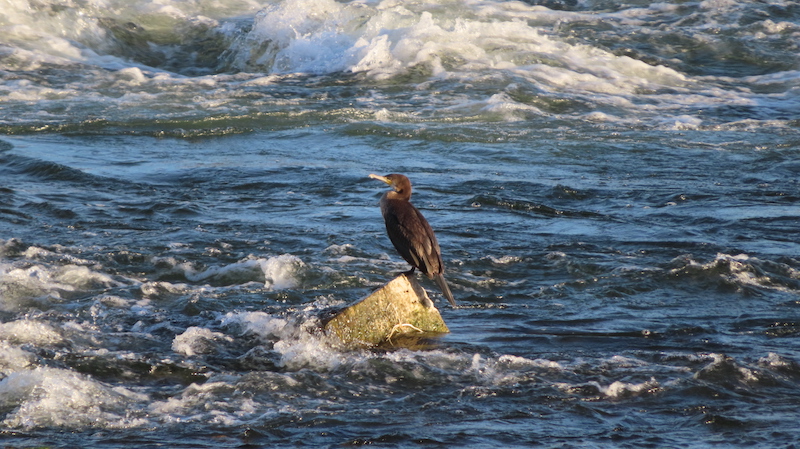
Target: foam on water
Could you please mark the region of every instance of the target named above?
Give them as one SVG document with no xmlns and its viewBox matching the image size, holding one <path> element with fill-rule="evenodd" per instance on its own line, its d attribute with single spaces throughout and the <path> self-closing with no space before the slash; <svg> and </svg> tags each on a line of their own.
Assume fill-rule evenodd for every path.
<svg viewBox="0 0 800 449">
<path fill-rule="evenodd" d="M 67 370 L 44 367 L 35 368 L 8 373 L 0 382 L 0 405 L 5 409 L 13 409 L 2 422 L 4 426 L 11 428 L 37 428 L 46 427 L 81 428 L 87 426 L 100 426 L 104 428 L 121 428 L 140 425 L 143 421 L 126 416 L 126 412 L 130 406 L 148 399 L 145 395 L 135 393 L 122 387 L 110 387 L 86 377 Z"/>
<path fill-rule="evenodd" d="M 50 346 L 65 341 L 60 332 L 55 329 L 50 325 L 39 321 L 27 319 L 23 319 L 4 323 L 0 323 L 0 338 L 8 342 L 20 345 L 25 344 L 30 344 L 40 346 Z"/>
<path fill-rule="evenodd" d="M 284 254 L 279 256 L 267 258 L 260 258 L 251 255 L 235 263 L 222 266 L 196 267 L 193 263 L 180 261 L 173 257 L 163 258 L 157 258 L 154 262 L 159 265 L 169 267 L 171 271 L 184 277 L 193 283 L 212 283 L 216 285 L 242 285 L 252 282 L 262 283 L 266 288 L 279 290 L 293 288 L 299 285 L 299 280 L 306 266 L 298 256 Z M 154 284 L 150 284 L 145 288 L 149 288 L 161 286 L 168 289 L 183 289 L 180 285 L 171 285 L 161 282 Z"/>
<path fill-rule="evenodd" d="M 541 29 L 542 21 L 553 23 L 566 17 L 555 18 L 549 11 L 543 21 L 540 8 L 524 9 L 512 2 L 469 2 L 470 10 L 459 4 L 415 2 L 400 4 L 389 1 L 373 4 L 308 1 L 287 1 L 266 10 L 259 15 L 253 28 L 232 52 L 234 63 L 242 69 L 284 73 L 299 72 L 321 74 L 340 72 L 364 73 L 375 79 L 395 78 L 420 69 L 434 78 L 474 82 L 486 77 L 518 78 L 551 94 L 570 92 L 591 95 L 599 102 L 615 106 L 631 106 L 640 92 L 648 90 L 684 89 L 690 85 L 685 76 L 667 67 L 651 65 L 590 46 L 570 44 Z M 508 94 L 497 94 L 485 100 L 484 110 L 488 112 L 523 111 L 540 112 L 535 106 L 512 100 Z M 263 52 L 254 56 L 253 50 Z"/>
<path fill-rule="evenodd" d="M 14 345 L 9 340 L 8 336 L 4 336 L 2 341 L 0 341 L 0 372 L 5 373 L 18 371 L 32 366 L 36 360 L 36 356 L 30 352 L 22 349 L 21 347 Z"/>
<path fill-rule="evenodd" d="M 88 267 L 69 264 L 61 266 L 33 265 L 22 269 L 9 264 L 0 264 L 0 310 L 14 310 L 29 303 L 61 302 L 65 294 L 92 289 L 102 289 L 122 284 L 110 276 L 93 270 Z"/>
<path fill-rule="evenodd" d="M 220 340 L 230 342 L 234 341 L 231 337 L 219 332 L 214 332 L 209 329 L 193 326 L 188 328 L 181 334 L 175 337 L 172 344 L 173 351 L 183 354 L 187 356 L 192 356 L 197 354 L 213 352 L 213 344 L 215 340 Z"/>
<path fill-rule="evenodd" d="M 212 266 L 203 266 L 179 260 L 174 257 L 156 257 L 151 260 L 166 275 L 182 278 L 185 282 L 150 280 L 142 280 L 109 274 L 104 265 L 79 258 L 71 254 L 69 249 L 56 247 L 54 251 L 34 246 L 21 249 L 19 241 L 0 241 L 0 248 L 5 247 L 9 253 L 17 253 L 13 261 L 4 260 L 0 250 L 0 310 L 12 312 L 32 307 L 43 309 L 58 308 L 59 304 L 67 304 L 70 300 L 90 295 L 101 295 L 93 307 L 100 309 L 109 307 L 116 308 L 133 307 L 142 313 L 152 308 L 149 300 L 164 294 L 190 294 L 194 292 L 212 292 L 216 290 L 247 288 L 251 286 L 270 291 L 286 290 L 298 287 L 308 266 L 297 256 L 287 254 L 271 257 L 258 257 L 251 255 L 237 262 L 226 265 Z M 116 289 L 137 289 L 143 296 L 142 301 L 133 301 L 109 294 L 102 294 Z M 50 335 L 42 330 L 41 335 Z M 4 323 L 5 328 L 12 323 Z"/>
<path fill-rule="evenodd" d="M 0 119 L 9 133 L 76 132 L 80 135 L 22 137 L 0 148 L 0 223 L 8 232 L 0 244 L 0 418 L 10 445 L 120 445 L 125 435 L 136 434 L 130 445 L 192 445 L 192 438 L 222 447 L 416 442 L 453 446 L 573 445 L 682 446 L 725 441 L 793 443 L 798 379 L 797 268 L 793 201 L 797 198 L 795 139 L 793 132 L 798 71 L 769 61 L 726 72 L 706 64 L 694 68 L 687 51 L 717 61 L 737 57 L 723 46 L 741 41 L 791 49 L 797 28 L 793 18 L 763 20 L 762 8 L 796 7 L 780 1 L 618 5 L 592 11 L 597 2 L 565 3 L 563 12 L 519 2 L 388 0 L 343 2 L 300 0 L 221 2 L 105 1 L 57 2 L 12 0 L 0 15 Z M 378 193 L 361 172 L 376 161 L 418 172 L 421 205 L 431 212 L 462 307 L 442 311 L 453 333 L 425 350 L 346 350 L 319 330 L 319 311 L 355 299 L 406 267 L 375 222 Z M 230 130 L 270 130 L 222 139 L 152 139 L 129 135 L 219 136 Z M 630 131 L 636 125 L 682 132 Z"/>
<path fill-rule="evenodd" d="M 222 427 L 259 426 L 266 422 L 339 415 L 364 419 L 376 405 L 395 395 L 406 398 L 417 413 L 427 410 L 414 402 L 429 403 L 428 389 L 448 389 L 460 399 L 445 407 L 456 413 L 467 402 L 474 408 L 496 396 L 511 398 L 549 388 L 548 401 L 560 396 L 564 403 L 638 400 L 706 385 L 713 389 L 757 388 L 798 372 L 795 363 L 771 352 L 753 364 L 715 353 L 699 354 L 680 352 L 664 355 L 660 362 L 629 355 L 537 358 L 445 347 L 423 351 L 400 350 L 385 352 L 343 350 L 336 341 L 319 332 L 317 314 L 326 304 L 310 303 L 304 309 L 273 313 L 261 311 L 226 312 L 190 325 L 136 325 L 121 332 L 97 332 L 94 326 L 69 313 L 70 320 L 55 322 L 21 319 L 0 324 L 0 408 L 7 411 L 2 424 L 9 429 L 63 428 L 78 431 L 87 427 L 103 429 L 149 428 L 174 424 L 198 424 Z M 182 386 L 174 384 L 168 393 L 110 385 L 94 376 L 104 376 L 104 369 L 84 375 L 69 367 L 52 367 L 42 362 L 41 350 L 60 350 L 102 366 L 148 361 L 145 371 L 172 369 L 198 370 L 211 365 L 214 369 Z M 168 336 L 167 348 L 155 361 L 131 350 L 117 351 L 112 341 L 120 336 L 153 340 L 159 335 Z M 97 297 L 97 303 L 108 304 L 127 316 L 125 322 L 155 314 L 152 304 L 106 295 Z M 281 256 L 268 259 L 292 266 L 297 260 Z M 504 265 L 514 262 L 510 257 L 490 258 L 491 263 Z M 334 255 L 353 250 L 345 245 L 328 248 Z M 746 256 L 726 256 L 743 263 L 749 260 Z M 191 281 L 181 288 L 189 290 L 200 288 Z M 135 291 L 139 285 L 132 282 L 122 286 Z M 150 353 L 150 343 L 140 349 Z"/>
<path fill-rule="evenodd" d="M 149 296 L 157 296 L 164 290 L 180 294 L 200 292 L 208 288 L 202 284 L 213 278 L 225 285 L 245 285 L 258 281 L 267 290 L 287 288 L 297 285 L 297 274 L 305 265 L 296 256 L 284 255 L 268 258 L 249 257 L 237 263 L 201 270 L 175 264 L 189 278 L 187 283 L 145 282 L 104 274 L 102 266 L 76 257 L 63 247 L 53 251 L 15 241 L 0 241 L 0 257 L 11 257 L 12 261 L 3 260 L 0 284 L 7 309 L 54 309 L 53 313 L 68 318 L 57 323 L 32 317 L 0 322 L 0 406 L 4 411 L 2 426 L 11 429 L 58 428 L 77 429 L 88 427 L 116 429 L 195 420 L 197 407 L 212 411 L 198 415 L 204 420 L 229 424 L 255 410 L 255 406 L 237 402 L 235 411 L 222 406 L 215 394 L 233 389 L 238 376 L 189 386 L 179 397 L 153 402 L 148 395 L 111 385 L 63 365 L 54 367 L 42 362 L 42 357 L 53 357 L 50 353 L 63 354 L 65 360 L 75 362 L 85 371 L 95 364 L 112 366 L 134 364 L 122 370 L 132 375 L 144 355 L 128 349 L 116 350 L 118 339 L 155 340 L 154 334 L 173 333 L 170 345 L 174 355 L 155 361 L 152 370 L 161 365 L 190 364 L 192 359 L 225 354 L 243 329 L 267 339 L 280 339 L 273 346 L 286 353 L 286 367 L 303 363 L 322 366 L 334 363 L 333 349 L 316 359 L 299 353 L 318 351 L 321 339 L 307 333 L 313 324 L 290 324 L 290 320 L 261 313 L 230 314 L 219 321 L 223 329 L 235 328 L 233 334 L 203 326 L 176 327 L 160 321 L 161 313 Z M 95 297 L 83 306 L 65 303 L 61 294 Z M 124 296 L 139 289 L 146 297 L 140 300 L 102 293 L 108 289 L 121 289 Z M 125 316 L 137 321 L 133 325 L 117 326 L 113 322 Z"/>
<path fill-rule="evenodd" d="M 342 357 L 340 345 L 336 340 L 329 337 L 319 330 L 319 322 L 312 312 L 315 307 L 311 306 L 311 310 L 306 313 L 287 318 L 273 316 L 263 312 L 246 312 L 230 313 L 221 319 L 223 326 L 238 326 L 244 335 L 251 334 L 256 336 L 263 342 L 272 342 L 271 347 L 279 356 L 277 365 L 294 371 L 306 367 L 314 369 L 330 370 L 340 365 L 347 357 Z"/>
<path fill-rule="evenodd" d="M 195 2 L 168 7 L 150 0 L 126 2 L 100 0 L 51 8 L 46 2 L 34 8 L 22 0 L 15 0 L 5 12 L 5 52 L 0 67 L 6 74 L 0 101 L 20 112 L 2 119 L 9 126 L 27 122 L 48 123 L 64 120 L 61 105 L 70 105 L 72 114 L 102 111 L 104 120 L 123 121 L 116 111 L 126 110 L 125 118 L 195 119 L 197 114 L 256 117 L 269 103 L 253 97 L 253 93 L 294 80 L 294 75 L 337 75 L 360 74 L 373 81 L 416 79 L 419 102 L 409 114 L 396 115 L 404 121 L 429 115 L 434 103 L 439 114 L 507 121 L 524 120 L 533 117 L 581 117 L 589 122 L 686 130 L 720 125 L 721 115 L 709 116 L 704 111 L 759 110 L 774 125 L 783 126 L 785 114 L 798 108 L 797 96 L 791 94 L 795 70 L 742 77 L 726 75 L 694 76 L 677 69 L 674 58 L 635 58 L 596 42 L 576 39 L 568 31 L 590 24 L 608 23 L 621 41 L 631 34 L 664 41 L 663 30 L 647 26 L 647 20 L 678 20 L 686 14 L 683 8 L 659 4 L 613 12 L 557 11 L 517 2 L 426 0 L 399 3 L 393 0 L 340 2 L 329 0 L 283 0 L 279 2 L 235 2 L 224 7 L 215 2 Z M 723 24 L 743 14 L 738 5 L 714 6 L 703 4 L 696 14 L 702 21 L 714 16 Z M 765 23 L 762 27 L 742 35 L 800 33 L 798 24 Z M 685 33 L 712 52 L 716 45 L 703 42 L 710 24 Z M 476 91 L 443 94 L 438 86 L 471 85 Z M 63 67 L 81 75 L 64 77 L 65 71 L 33 73 L 45 66 Z M 746 126 L 736 115 L 722 120 L 725 125 Z M 374 98 L 364 102 L 368 109 L 385 110 Z M 26 101 L 39 104 L 35 111 L 25 109 Z M 189 98 L 195 107 L 190 111 L 184 105 Z M 770 92 L 754 91 L 767 84 Z M 200 62 L 196 54 L 212 55 Z M 281 96 L 271 102 L 286 102 Z"/>
<path fill-rule="evenodd" d="M 745 254 L 732 255 L 720 253 L 712 260 L 704 263 L 696 261 L 689 256 L 679 258 L 672 262 L 681 265 L 669 271 L 673 274 L 683 274 L 691 276 L 699 275 L 706 279 L 718 279 L 725 283 L 743 289 L 754 287 L 789 292 L 798 292 L 797 282 L 800 278 L 800 273 L 793 268 L 763 261 Z"/>
</svg>

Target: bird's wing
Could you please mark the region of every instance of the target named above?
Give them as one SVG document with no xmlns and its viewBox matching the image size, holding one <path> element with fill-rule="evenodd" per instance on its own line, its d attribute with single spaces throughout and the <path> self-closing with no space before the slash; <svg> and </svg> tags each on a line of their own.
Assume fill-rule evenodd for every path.
<svg viewBox="0 0 800 449">
<path fill-rule="evenodd" d="M 419 258 L 413 250 L 413 229 L 409 227 L 407 218 L 403 217 L 404 214 L 398 209 L 389 207 L 384 215 L 387 233 L 394 246 L 403 259 L 413 266 L 421 269 Z"/>
<path fill-rule="evenodd" d="M 414 211 L 418 218 L 418 222 L 420 227 L 419 234 L 426 236 L 418 244 L 417 250 L 421 259 L 427 269 L 421 269 L 428 277 L 432 277 L 443 272 L 443 266 L 440 254 L 440 247 L 433 231 L 429 224 L 419 211 L 415 207 Z"/>
<path fill-rule="evenodd" d="M 398 203 L 390 201 L 384 215 L 388 235 L 401 256 L 408 262 L 430 277 L 441 272 L 442 267 L 438 243 L 430 226 L 421 213 L 408 202 Z"/>
</svg>

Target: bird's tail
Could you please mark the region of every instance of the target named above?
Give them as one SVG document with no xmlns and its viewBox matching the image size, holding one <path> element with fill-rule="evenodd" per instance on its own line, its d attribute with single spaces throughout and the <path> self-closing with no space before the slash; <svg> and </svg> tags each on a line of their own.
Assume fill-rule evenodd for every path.
<svg viewBox="0 0 800 449">
<path fill-rule="evenodd" d="M 444 295 L 447 299 L 452 307 L 456 307 L 456 303 L 448 285 L 443 275 L 441 273 L 434 276 L 434 280 L 441 290 Z"/>
</svg>

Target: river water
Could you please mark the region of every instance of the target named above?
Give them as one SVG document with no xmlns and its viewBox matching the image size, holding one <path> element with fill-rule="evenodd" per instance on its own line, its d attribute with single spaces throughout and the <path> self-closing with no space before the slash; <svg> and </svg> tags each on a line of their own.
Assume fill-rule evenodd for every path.
<svg viewBox="0 0 800 449">
<path fill-rule="evenodd" d="M 347 447 L 764 447 L 797 448 L 800 385 L 800 4 L 787 0 L 741 1 L 469 0 L 258 0 L 169 2 L 157 0 L 5 0 L 0 11 L 0 428 L 4 447 Z M 357 300 L 407 268 L 386 237 L 377 203 L 385 187 L 367 175 L 408 174 L 415 186 L 413 201 L 436 229 L 457 309 L 450 308 L 430 281 L 420 278 L 452 331 L 426 349 L 346 350 L 315 330 L 319 311 Z"/>
</svg>

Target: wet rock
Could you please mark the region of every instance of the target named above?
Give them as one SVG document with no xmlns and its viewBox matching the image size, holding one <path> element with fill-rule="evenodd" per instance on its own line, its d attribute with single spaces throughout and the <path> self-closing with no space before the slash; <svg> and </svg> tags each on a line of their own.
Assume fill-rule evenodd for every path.
<svg viewBox="0 0 800 449">
<path fill-rule="evenodd" d="M 333 313 L 331 317 L 324 320 L 324 330 L 330 335 L 336 335 L 345 345 L 360 346 L 416 346 L 423 339 L 450 332 L 439 312 L 418 282 L 412 276 L 400 275 L 365 298 L 343 309 Z"/>
</svg>

